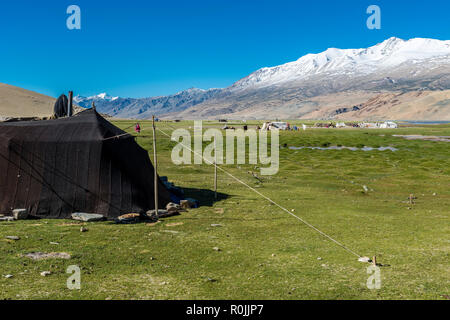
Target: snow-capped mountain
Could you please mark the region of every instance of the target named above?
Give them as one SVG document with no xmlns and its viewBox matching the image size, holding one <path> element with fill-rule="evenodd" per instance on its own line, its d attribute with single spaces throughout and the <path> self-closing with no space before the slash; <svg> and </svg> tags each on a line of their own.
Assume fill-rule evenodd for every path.
<svg viewBox="0 0 450 320">
<path fill-rule="evenodd" d="M 180 112 L 186 109 L 202 102 L 214 96 L 220 89 L 203 90 L 203 89 L 192 88 L 173 95 L 147 98 L 131 98 L 111 97 L 105 93 L 91 97 L 86 97 L 78 96 L 74 98 L 75 103 L 85 108 L 90 108 L 94 102 L 97 110 L 119 118 L 149 118 L 153 115 L 158 115 L 175 112 Z"/>
<path fill-rule="evenodd" d="M 344 75 L 366 75 L 382 71 L 389 71 L 405 63 L 419 64 L 424 61 L 429 62 L 434 59 L 440 62 L 450 62 L 450 41 L 444 41 L 418 38 L 407 41 L 394 37 L 367 49 L 341 49 L 331 48 L 319 54 L 309 54 L 300 58 L 297 61 L 270 68 L 263 68 L 255 72 L 234 84 L 232 88 L 246 89 L 250 87 L 255 87 L 272 86 L 286 82 L 302 80 L 315 75 L 325 74 Z"/>
<path fill-rule="evenodd" d="M 79 105 L 87 107 L 94 101 L 99 110 L 117 117 L 150 118 L 153 114 L 163 117 L 196 119 L 197 118 L 232 118 L 236 119 L 251 118 L 262 119 L 275 118 L 331 118 L 342 114 L 341 110 L 353 110 L 344 115 L 350 117 L 369 101 L 383 93 L 406 94 L 414 91 L 429 92 L 450 90 L 450 41 L 417 38 L 406 41 L 398 38 L 391 38 L 372 47 L 360 49 L 340 49 L 332 48 L 317 54 L 308 54 L 293 62 L 278 66 L 260 69 L 227 88 L 206 90 L 191 89 L 169 96 L 139 99 L 110 97 L 104 94 L 88 98 L 77 97 L 76 101 Z M 450 100 L 442 102 L 431 99 L 423 99 L 432 103 L 440 103 L 440 109 L 433 111 L 435 117 L 450 116 Z M 411 95 L 394 98 L 394 102 L 410 101 Z M 386 118 L 395 119 L 395 115 L 387 109 Z M 382 98 L 385 105 L 390 103 L 387 95 Z"/>
</svg>

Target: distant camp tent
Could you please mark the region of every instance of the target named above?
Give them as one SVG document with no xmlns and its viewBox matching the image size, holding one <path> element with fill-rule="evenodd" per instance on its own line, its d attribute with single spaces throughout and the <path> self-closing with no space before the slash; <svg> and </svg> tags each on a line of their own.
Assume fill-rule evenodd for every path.
<svg viewBox="0 0 450 320">
<path fill-rule="evenodd" d="M 56 101 L 54 107 L 54 114 L 56 118 L 66 117 L 68 114 L 69 104 L 68 99 L 66 95 L 62 94 Z"/>
<path fill-rule="evenodd" d="M 66 218 L 75 212 L 99 213 L 111 219 L 126 213 L 140 213 L 154 208 L 154 170 L 147 152 L 137 144 L 132 136 L 127 134 L 107 121 L 94 110 L 90 109 L 73 116 L 54 120 L 17 122 L 0 124 L 0 214 L 9 214 L 13 208 L 27 208 L 31 215 L 44 218 Z M 162 209 L 171 199 L 170 193 L 159 179 L 159 205 Z"/>
</svg>

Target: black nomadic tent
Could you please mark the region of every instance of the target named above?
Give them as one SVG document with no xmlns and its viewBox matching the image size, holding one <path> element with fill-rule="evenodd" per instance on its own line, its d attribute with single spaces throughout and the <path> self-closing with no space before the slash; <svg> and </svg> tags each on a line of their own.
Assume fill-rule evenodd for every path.
<svg viewBox="0 0 450 320">
<path fill-rule="evenodd" d="M 12 209 L 27 208 L 31 215 L 44 218 L 67 218 L 75 212 L 99 213 L 111 219 L 126 213 L 141 213 L 154 208 L 154 169 L 147 152 L 136 143 L 133 136 L 129 135 L 106 120 L 91 108 L 72 117 L 43 121 L 29 121 L 0 124 L 0 214 L 10 214 Z M 159 178 L 159 208 L 165 207 L 172 197 Z"/>
</svg>

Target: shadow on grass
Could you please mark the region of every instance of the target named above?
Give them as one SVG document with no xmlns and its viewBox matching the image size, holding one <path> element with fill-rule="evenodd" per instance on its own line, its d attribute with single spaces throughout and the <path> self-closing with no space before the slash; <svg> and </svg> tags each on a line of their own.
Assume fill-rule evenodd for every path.
<svg viewBox="0 0 450 320">
<path fill-rule="evenodd" d="M 193 198 L 199 201 L 200 208 L 201 207 L 206 206 L 211 207 L 217 202 L 227 199 L 230 197 L 228 194 L 217 192 L 217 199 L 215 196 L 215 192 L 212 190 L 204 189 L 190 188 L 180 187 L 183 189 L 185 198 Z"/>
</svg>

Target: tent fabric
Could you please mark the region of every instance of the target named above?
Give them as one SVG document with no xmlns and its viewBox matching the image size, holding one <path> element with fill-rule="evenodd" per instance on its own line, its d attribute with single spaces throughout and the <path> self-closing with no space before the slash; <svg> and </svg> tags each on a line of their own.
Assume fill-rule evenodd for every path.
<svg viewBox="0 0 450 320">
<path fill-rule="evenodd" d="M 31 121 L 0 124 L 0 214 L 9 214 L 12 209 L 27 208 L 31 215 L 43 218 L 68 218 L 75 212 L 99 213 L 111 219 L 126 213 L 141 213 L 154 208 L 154 169 L 147 152 L 136 143 L 133 136 L 129 135 L 106 120 L 91 108 L 72 117 L 43 121 Z M 171 194 L 158 178 L 159 205 L 163 209 L 170 201 Z"/>
<path fill-rule="evenodd" d="M 62 94 L 56 101 L 54 107 L 54 114 L 56 118 L 66 117 L 68 114 L 69 105 L 68 104 L 68 99 L 66 95 Z"/>
</svg>

